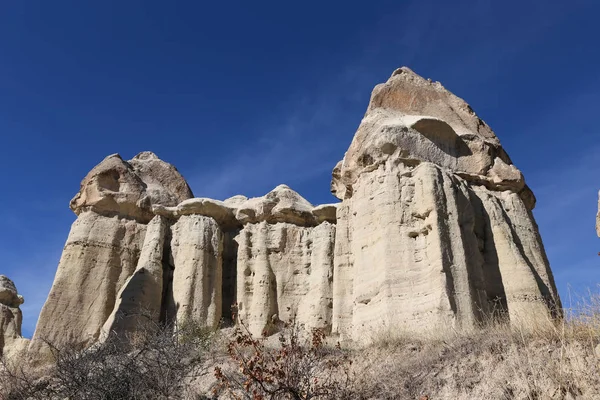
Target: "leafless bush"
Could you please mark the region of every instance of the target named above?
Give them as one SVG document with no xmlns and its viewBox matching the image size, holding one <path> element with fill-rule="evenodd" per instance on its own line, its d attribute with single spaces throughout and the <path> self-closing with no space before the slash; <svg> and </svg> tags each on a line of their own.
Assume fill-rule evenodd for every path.
<svg viewBox="0 0 600 400">
<path fill-rule="evenodd" d="M 306 400 L 313 399 L 339 399 L 350 398 L 353 377 L 350 371 L 351 362 L 348 354 L 341 349 L 339 345 L 329 349 L 325 344 L 325 332 L 320 329 L 313 329 L 307 333 L 297 322 L 293 321 L 286 325 L 278 337 L 279 344 L 271 348 L 267 346 L 265 338 L 254 339 L 244 324 L 240 323 L 227 347 L 227 351 L 230 357 L 239 368 L 240 373 L 225 372 L 219 367 L 215 367 L 215 375 L 220 384 L 214 393 L 225 392 L 235 399 L 249 399 L 253 400 L 276 399 Z"/>
<path fill-rule="evenodd" d="M 111 338 L 84 351 L 77 351 L 66 348 L 58 348 L 49 343 L 55 362 L 51 372 L 44 378 L 36 379 L 22 368 L 12 368 L 5 364 L 0 377 L 7 385 L 1 398 L 9 400 L 36 399 L 160 399 L 200 398 L 187 390 L 191 381 L 207 372 L 204 355 L 210 343 L 211 332 L 194 324 L 187 324 L 179 327 L 164 327 L 146 332 L 140 332 L 125 339 Z"/>
</svg>

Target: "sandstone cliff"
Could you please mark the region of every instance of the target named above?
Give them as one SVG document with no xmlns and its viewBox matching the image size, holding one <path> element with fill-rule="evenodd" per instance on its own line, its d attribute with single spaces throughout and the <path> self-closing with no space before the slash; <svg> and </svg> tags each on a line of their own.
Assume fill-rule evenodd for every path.
<svg viewBox="0 0 600 400">
<path fill-rule="evenodd" d="M 334 168 L 330 191 L 342 202 L 315 206 L 284 184 L 257 199 L 237 196 L 223 201 L 194 197 L 185 181 L 175 168 L 147 151 L 126 162 L 118 154 L 107 157 L 86 176 L 70 206 L 78 216 L 69 234 L 49 298 L 43 308 L 30 351 L 44 338 L 59 346 L 85 347 L 113 335 L 123 335 L 165 324 L 193 321 L 214 328 L 231 318 L 232 305 L 254 335 L 274 333 L 283 322 L 295 317 L 298 322 L 362 342 L 376 331 L 389 329 L 417 335 L 424 330 L 469 329 L 496 318 L 515 324 L 549 324 L 560 311 L 560 303 L 539 233 L 531 212 L 536 200 L 489 126 L 461 99 L 448 92 L 440 83 L 428 81 L 403 67 L 373 91 L 368 109 L 345 155 Z"/>
</svg>

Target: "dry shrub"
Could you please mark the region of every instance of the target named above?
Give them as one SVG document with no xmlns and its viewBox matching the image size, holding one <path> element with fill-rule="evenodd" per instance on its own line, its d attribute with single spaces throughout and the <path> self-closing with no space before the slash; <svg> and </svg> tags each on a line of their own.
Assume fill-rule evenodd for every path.
<svg viewBox="0 0 600 400">
<path fill-rule="evenodd" d="M 470 331 L 451 331 L 425 332 L 418 338 L 390 330 L 378 332 L 372 339 L 372 344 L 356 352 L 354 367 L 361 372 L 355 395 L 355 399 L 476 399 L 535 400 L 550 399 L 563 400 L 600 398 L 600 364 L 596 348 L 600 341 L 600 296 L 587 296 L 585 302 L 579 302 L 575 308 L 565 311 L 565 318 L 546 324 L 534 324 L 528 320 L 512 326 L 496 321 L 488 321 L 482 326 Z"/>
<path fill-rule="evenodd" d="M 227 347 L 227 351 L 231 359 L 239 368 L 239 372 L 225 371 L 220 367 L 215 367 L 215 376 L 219 382 L 214 394 L 228 395 L 236 399 L 249 399 L 253 400 L 278 399 L 308 400 L 313 399 L 337 399 L 352 398 L 353 377 L 350 372 L 351 362 L 347 353 L 342 350 L 339 344 L 332 348 L 326 346 L 324 329 L 313 329 L 308 332 L 298 323 L 290 321 L 278 335 L 278 346 L 268 347 L 266 338 L 257 339 L 252 336 L 244 324 L 240 323 Z"/>
<path fill-rule="evenodd" d="M 67 348 L 58 348 L 49 343 L 54 359 L 54 366 L 39 379 L 24 368 L 12 368 L 5 364 L 0 372 L 0 378 L 3 383 L 2 399 L 123 399 L 166 399 L 199 398 L 196 394 L 189 392 L 189 382 L 207 372 L 204 355 L 210 343 L 212 332 L 193 324 L 188 324 L 178 327 L 165 327 L 137 333 L 124 339 L 114 337 L 83 351 L 78 351 Z"/>
</svg>

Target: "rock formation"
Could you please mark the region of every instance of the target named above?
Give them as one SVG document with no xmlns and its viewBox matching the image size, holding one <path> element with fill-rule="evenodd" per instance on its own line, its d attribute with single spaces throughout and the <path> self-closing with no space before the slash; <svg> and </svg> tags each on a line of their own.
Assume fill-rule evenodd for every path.
<svg viewBox="0 0 600 400">
<path fill-rule="evenodd" d="M 13 359 L 27 348 L 29 341 L 21 336 L 22 313 L 19 307 L 24 301 L 23 297 L 19 295 L 13 282 L 4 275 L 0 275 L 0 356 L 4 357 L 9 360 Z"/>
<path fill-rule="evenodd" d="M 439 83 L 426 80 L 405 67 L 395 71 L 387 82 L 375 87 L 368 109 L 344 158 L 333 171 L 332 191 L 342 202 L 338 214 L 334 278 L 334 331 L 357 338 L 377 329 L 400 329 L 412 333 L 451 327 L 456 329 L 472 327 L 489 319 L 495 312 L 506 313 L 512 324 L 547 324 L 560 306 L 557 292 L 539 234 L 531 212 L 536 200 L 525 183 L 522 173 L 514 166 L 492 131 L 463 100 L 450 93 Z"/>
<path fill-rule="evenodd" d="M 148 224 L 154 217 L 152 210 L 153 205 L 173 206 L 191 197 L 192 193 L 185 181 L 173 166 L 160 160 L 152 153 L 144 152 L 127 162 L 118 155 L 108 156 L 83 179 L 79 192 L 71 202 L 71 208 L 78 216 L 70 231 L 49 296 L 42 310 L 33 339 L 32 347 L 38 346 L 40 341 L 48 341 L 57 346 L 85 347 L 97 341 L 105 324 L 111 316 L 119 295 L 119 310 L 115 310 L 113 317 L 122 318 L 128 306 L 128 296 L 133 289 L 122 290 L 125 284 L 138 285 L 144 280 L 144 292 L 152 291 L 162 296 L 162 282 L 156 283 L 156 276 L 146 278 L 141 276 L 147 272 L 153 275 L 151 264 L 157 261 L 150 258 L 155 257 L 151 236 L 146 240 Z M 144 308 L 143 312 L 152 314 L 160 311 L 160 300 L 157 307 L 154 302 L 141 304 L 133 308 Z M 153 235 L 158 228 L 151 224 Z M 111 322 L 126 325 L 131 322 Z M 135 296 L 143 296 L 139 291 Z"/>
<path fill-rule="evenodd" d="M 364 342 L 376 331 L 390 329 L 420 335 L 424 330 L 469 329 L 497 317 L 518 325 L 547 324 L 560 312 L 560 304 L 546 256 L 532 213 L 536 200 L 492 131 L 461 98 L 403 67 L 373 91 L 369 107 L 343 159 L 334 168 L 330 191 L 342 202 L 315 206 L 283 184 L 264 196 L 255 198 L 236 196 L 223 201 L 193 197 L 187 183 L 174 167 L 146 151 L 126 162 L 118 154 L 107 157 L 86 176 L 70 206 L 78 216 L 69 234 L 49 298 L 43 308 L 30 350 L 35 349 L 37 339 L 46 339 L 57 345 L 84 347 L 113 335 L 124 335 L 165 324 L 191 321 L 215 328 L 231 317 L 232 306 L 236 305 L 237 315 L 255 335 L 274 333 L 282 322 L 293 318 L 309 327 L 320 327 L 331 333 Z"/>
</svg>

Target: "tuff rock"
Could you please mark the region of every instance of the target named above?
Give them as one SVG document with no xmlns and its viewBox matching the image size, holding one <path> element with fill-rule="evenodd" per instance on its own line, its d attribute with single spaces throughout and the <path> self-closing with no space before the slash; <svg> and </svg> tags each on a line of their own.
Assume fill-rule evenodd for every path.
<svg viewBox="0 0 600 400">
<path fill-rule="evenodd" d="M 559 311 L 560 303 L 548 262 L 531 210 L 535 204 L 534 196 L 526 185 L 522 174 L 513 164 L 489 126 L 476 115 L 466 102 L 447 91 L 441 84 L 424 79 L 406 67 L 395 71 L 387 82 L 375 87 L 368 109 L 346 154 L 333 170 L 332 191 L 342 202 L 338 210 L 335 258 L 333 328 L 335 332 L 358 340 L 371 332 L 383 329 L 403 330 L 411 334 L 427 331 L 472 328 L 501 314 L 519 326 L 548 325 Z"/>
<path fill-rule="evenodd" d="M 22 319 L 22 314 L 19 306 L 24 303 L 23 297 L 19 295 L 14 282 L 4 275 L 0 275 L 0 356 L 8 360 L 14 359 L 20 356 L 27 348 L 29 341 L 22 337 L 21 331 Z"/>
<path fill-rule="evenodd" d="M 388 329 L 418 336 L 425 330 L 437 331 L 471 329 L 494 319 L 518 326 L 548 324 L 560 314 L 560 302 L 532 211 L 536 199 L 491 129 L 464 101 L 446 90 L 440 83 L 426 80 L 406 68 L 396 70 L 386 83 L 375 86 L 365 115 L 343 159 L 333 168 L 331 190 L 340 202 L 315 206 L 284 184 L 261 197 L 249 198 L 239 195 L 223 201 L 194 197 L 186 182 L 174 167 L 147 151 L 126 162 L 118 154 L 107 157 L 86 176 L 70 206 L 77 215 L 64 249 L 52 289 L 40 316 L 30 351 L 43 339 L 59 346 L 87 347 L 100 340 L 162 325 L 192 321 L 214 328 L 229 322 L 244 322 L 254 335 L 275 333 L 289 319 L 359 342 L 368 341 L 375 332 Z"/>
</svg>

